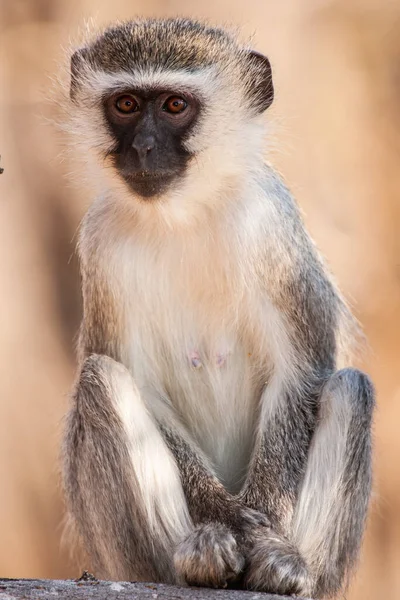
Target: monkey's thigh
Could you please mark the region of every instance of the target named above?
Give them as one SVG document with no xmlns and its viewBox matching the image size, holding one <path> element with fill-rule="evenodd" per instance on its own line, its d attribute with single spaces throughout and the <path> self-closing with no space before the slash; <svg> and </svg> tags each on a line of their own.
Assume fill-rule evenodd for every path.
<svg viewBox="0 0 400 600">
<path fill-rule="evenodd" d="M 178 542 L 185 537 L 191 528 L 191 524 L 177 466 L 164 441 L 155 422 L 147 409 L 131 376 L 124 366 L 105 356 L 92 355 L 85 361 L 76 392 L 75 408 L 70 413 L 66 442 L 65 478 L 69 505 L 99 576 L 117 579 L 143 579 L 157 581 L 176 582 L 173 564 L 174 550 Z"/>
</svg>

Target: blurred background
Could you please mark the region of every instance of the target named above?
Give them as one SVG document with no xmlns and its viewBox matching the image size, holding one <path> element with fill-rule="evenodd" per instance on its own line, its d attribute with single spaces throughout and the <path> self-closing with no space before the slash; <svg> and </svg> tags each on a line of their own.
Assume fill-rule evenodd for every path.
<svg viewBox="0 0 400 600">
<path fill-rule="evenodd" d="M 63 508 L 59 487 L 58 462 L 60 432 L 75 368 L 74 344 L 81 313 L 78 266 L 74 252 L 76 228 L 91 198 L 79 186 L 68 159 L 62 157 L 62 137 L 48 121 L 57 116 L 57 108 L 46 100 L 63 49 L 88 17 L 101 25 L 113 19 L 181 14 L 241 25 L 244 37 L 254 34 L 253 45 L 272 59 L 277 100 L 269 115 L 274 133 L 271 142 L 273 161 L 283 174 L 302 207 L 307 224 L 367 334 L 371 350 L 360 364 L 372 375 L 377 387 L 379 404 L 375 425 L 375 493 L 360 567 L 347 599 L 400 598 L 400 109 L 400 3 L 396 0 L 308 0 L 279 2 L 275 0 L 188 0 L 184 3 L 174 0 L 0 0 L 0 154 L 4 171 L 0 180 L 0 577 L 76 577 L 80 570 L 60 544 Z"/>
</svg>

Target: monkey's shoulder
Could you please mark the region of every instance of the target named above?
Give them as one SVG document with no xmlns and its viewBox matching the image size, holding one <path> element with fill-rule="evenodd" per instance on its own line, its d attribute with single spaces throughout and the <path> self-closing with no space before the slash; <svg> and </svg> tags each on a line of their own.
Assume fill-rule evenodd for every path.
<svg viewBox="0 0 400 600">
<path fill-rule="evenodd" d="M 256 228 L 255 245 L 257 258 L 254 262 L 257 267 L 257 272 L 264 285 L 275 294 L 287 296 L 289 293 L 298 300 L 300 296 L 309 303 L 313 298 L 316 304 L 322 303 L 331 305 L 343 303 L 326 263 L 305 225 L 298 204 L 281 176 L 270 165 L 266 165 L 258 183 L 261 207 Z"/>
<path fill-rule="evenodd" d="M 262 259 L 262 256 L 272 264 L 275 257 L 281 263 L 290 262 L 293 267 L 304 261 L 310 266 L 317 264 L 321 265 L 320 257 L 315 244 L 305 226 L 300 209 L 297 202 L 283 179 L 278 172 L 266 163 L 263 170 L 259 175 L 254 184 L 254 191 L 252 195 L 253 202 L 251 208 L 247 207 L 248 221 L 251 221 L 249 229 L 253 237 L 253 241 L 262 255 L 257 258 Z"/>
<path fill-rule="evenodd" d="M 78 253 L 83 266 L 93 258 L 95 260 L 102 256 L 112 255 L 119 242 L 126 227 L 126 221 L 124 210 L 119 209 L 114 200 L 107 196 L 98 196 L 93 202 L 84 216 L 79 227 L 78 244 Z"/>
</svg>

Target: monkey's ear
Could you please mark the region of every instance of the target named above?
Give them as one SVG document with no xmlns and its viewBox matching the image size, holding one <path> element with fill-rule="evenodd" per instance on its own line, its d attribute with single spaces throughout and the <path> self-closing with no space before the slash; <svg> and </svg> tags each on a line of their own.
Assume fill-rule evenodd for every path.
<svg viewBox="0 0 400 600">
<path fill-rule="evenodd" d="M 274 97 L 274 90 L 272 76 L 272 71 L 269 59 L 262 54 L 253 50 L 247 51 L 247 63 L 249 71 L 249 93 L 255 103 L 257 108 L 257 112 L 262 113 L 272 104 Z"/>
<path fill-rule="evenodd" d="M 80 48 L 74 52 L 71 58 L 71 62 L 70 71 L 71 75 L 70 88 L 70 96 L 71 100 L 75 100 L 78 88 L 79 88 L 79 82 L 80 76 L 82 72 L 83 65 L 88 55 L 88 51 L 87 48 Z"/>
</svg>

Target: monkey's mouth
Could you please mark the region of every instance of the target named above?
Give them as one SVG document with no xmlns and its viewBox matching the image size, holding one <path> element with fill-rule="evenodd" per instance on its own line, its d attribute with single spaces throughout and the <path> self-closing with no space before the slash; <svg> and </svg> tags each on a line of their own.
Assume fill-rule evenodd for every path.
<svg viewBox="0 0 400 600">
<path fill-rule="evenodd" d="M 176 177 L 177 173 L 169 171 L 141 171 L 139 172 L 123 174 L 122 175 L 125 181 L 134 193 L 144 198 L 150 198 L 162 195 L 167 189 Z"/>
<path fill-rule="evenodd" d="M 124 174 L 124 177 L 129 180 L 135 181 L 150 180 L 156 180 L 175 176 L 174 172 L 168 171 L 141 171 L 134 173 Z"/>
</svg>

